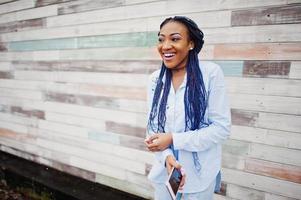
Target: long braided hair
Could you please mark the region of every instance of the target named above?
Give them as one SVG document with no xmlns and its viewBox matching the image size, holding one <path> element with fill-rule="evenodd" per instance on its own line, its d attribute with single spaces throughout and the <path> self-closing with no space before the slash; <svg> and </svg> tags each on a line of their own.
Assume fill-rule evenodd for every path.
<svg viewBox="0 0 301 200">
<path fill-rule="evenodd" d="M 181 23 L 187 27 L 189 33 L 189 37 L 194 43 L 194 48 L 189 51 L 188 59 L 186 67 L 187 80 L 184 97 L 185 113 L 185 131 L 190 130 L 195 130 L 209 125 L 204 121 L 204 116 L 206 111 L 207 103 L 207 94 L 205 88 L 202 74 L 199 65 L 198 53 L 200 52 L 202 48 L 204 43 L 203 36 L 203 32 L 200 30 L 195 22 L 188 18 L 183 16 L 176 16 L 174 17 L 167 18 L 160 24 L 160 30 L 166 24 L 170 22 L 177 22 Z M 167 100 L 171 85 L 172 75 L 171 69 L 168 69 L 162 61 L 160 73 L 154 93 L 151 110 L 149 115 L 148 124 L 148 129 L 156 132 L 165 133 L 166 111 Z M 165 74 L 165 82 L 162 81 Z M 155 122 L 157 116 L 157 127 Z"/>
</svg>

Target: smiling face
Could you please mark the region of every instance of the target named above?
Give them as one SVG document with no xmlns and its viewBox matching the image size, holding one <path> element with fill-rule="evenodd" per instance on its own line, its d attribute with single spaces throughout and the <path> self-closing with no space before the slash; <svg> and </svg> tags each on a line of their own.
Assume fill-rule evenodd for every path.
<svg viewBox="0 0 301 200">
<path fill-rule="evenodd" d="M 171 21 L 171 22 L 166 23 L 161 29 L 158 35 L 158 43 L 157 48 L 160 55 L 166 67 L 170 69 L 180 69 L 185 68 L 187 63 L 188 57 L 188 55 L 190 48 L 193 48 L 193 42 L 189 40 L 189 35 L 188 30 L 184 24 L 175 21 Z"/>
</svg>

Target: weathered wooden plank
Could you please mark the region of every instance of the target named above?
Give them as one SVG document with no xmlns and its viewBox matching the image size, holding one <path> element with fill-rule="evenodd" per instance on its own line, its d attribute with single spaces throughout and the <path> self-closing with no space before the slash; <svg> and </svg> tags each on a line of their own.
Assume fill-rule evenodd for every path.
<svg viewBox="0 0 301 200">
<path fill-rule="evenodd" d="M 17 89 L 13 90 L 6 88 L 0 88 L 0 96 L 9 97 L 25 98 L 29 99 L 38 100 L 42 100 L 42 93 L 40 91 L 22 90 Z"/>
<path fill-rule="evenodd" d="M 44 99 L 48 101 L 52 101 L 57 102 L 73 104 L 88 106 L 99 108 L 118 109 L 116 110 L 130 111 L 137 112 L 146 113 L 146 102 L 144 101 L 140 101 L 135 99 L 131 100 L 114 98 L 112 97 L 102 96 L 102 93 L 97 96 L 83 95 L 74 94 L 56 93 L 52 92 L 48 92 L 44 95 Z"/>
<path fill-rule="evenodd" d="M 3 4 L 15 1 L 18 1 L 16 0 L 0 0 L 0 4 Z"/>
<path fill-rule="evenodd" d="M 292 61 L 291 63 L 291 67 L 289 75 L 289 78 L 296 79 L 301 79 L 301 62 L 296 61 Z"/>
<path fill-rule="evenodd" d="M 40 119 L 45 119 L 45 115 L 44 111 L 38 110 L 31 110 L 25 109 L 21 107 L 17 106 L 11 106 L 10 111 L 11 109 L 11 113 L 24 116 L 28 117 L 32 117 Z"/>
<path fill-rule="evenodd" d="M 21 80 L 32 80 L 51 81 L 77 83 L 88 83 L 105 85 L 114 86 L 126 86 L 141 87 L 145 87 L 148 79 L 148 75 L 140 74 L 133 74 L 111 73 L 103 73 L 81 72 L 61 72 L 59 71 L 55 72 L 33 71 L 15 71 L 15 78 Z M 139 83 L 139 85 L 136 84 Z"/>
<path fill-rule="evenodd" d="M 261 25 L 282 24 L 296 23 L 300 23 L 301 21 L 301 8 L 300 4 L 295 4 L 293 5 L 277 7 L 260 8 L 243 10 L 232 11 L 231 20 L 231 25 L 234 26 Z"/>
<path fill-rule="evenodd" d="M 0 79 L 12 79 L 14 77 L 12 73 L 10 72 L 4 71 L 0 71 Z"/>
<path fill-rule="evenodd" d="M 253 43 L 249 44 L 218 44 L 214 45 L 214 54 L 213 56 L 215 60 L 301 60 L 301 46 L 297 43 L 261 43 L 263 44 L 257 43 Z"/>
<path fill-rule="evenodd" d="M 226 81 L 226 87 L 228 92 L 231 93 L 247 94 L 270 95 L 280 96 L 295 97 L 301 97 L 301 82 L 300 80 L 276 79 L 268 78 L 270 79 L 258 78 L 251 78 L 229 77 L 225 77 Z"/>
<path fill-rule="evenodd" d="M 50 39 L 65 38 L 70 37 L 91 36 L 112 34 L 116 34 L 134 32 L 145 32 L 149 31 L 147 25 L 144 20 L 138 19 L 132 19 L 127 21 L 104 22 L 91 24 L 87 24 L 72 26 L 60 27 L 46 28 L 48 29 L 31 30 L 25 31 L 21 33 L 6 33 L 1 35 L 1 41 L 5 42 L 8 41 L 16 41 L 33 40 Z M 48 22 L 46 22 L 46 23 L 48 27 Z M 124 26 L 126 22 L 127 26 Z"/>
<path fill-rule="evenodd" d="M 94 131 L 90 131 L 89 134 L 88 138 L 92 140 L 105 143 L 109 143 L 115 145 L 119 145 L 130 148 L 143 151 L 147 151 L 147 149 L 144 143 L 144 138 L 135 137 L 131 136 L 121 135 L 113 133 L 101 131 L 102 132 L 98 131 L 92 130 Z"/>
<path fill-rule="evenodd" d="M 41 82 L 35 81 L 26 80 L 26 81 L 11 79 L 0 79 L 0 83 L 1 87 L 6 88 L 17 89 L 38 90 L 44 87 L 41 86 Z M 10 67 L 9 65 L 6 67 Z"/>
<path fill-rule="evenodd" d="M 256 111 L 271 112 L 276 113 L 291 114 L 300 115 L 301 113 L 301 99 L 299 98 L 294 97 L 270 96 L 259 95 L 249 94 L 245 94 L 229 93 L 230 100 L 231 104 L 231 108 L 238 109 L 242 109 Z"/>
<path fill-rule="evenodd" d="M 93 61 L 89 60 L 83 61 L 74 61 L 69 61 L 40 61 L 36 62 L 32 61 L 13 61 L 12 64 L 15 67 L 13 68 L 18 70 L 51 71 L 70 71 L 93 72 L 111 72 L 126 73 L 149 74 L 154 71 L 160 68 L 161 64 L 161 61 L 153 60 L 155 61 L 149 60 L 136 61 L 134 60 L 125 61 L 111 60 L 105 60 L 101 61 L 97 60 Z M 0 69 L 4 70 L 8 70 L 11 68 L 3 68 L 1 67 L 10 65 L 10 62 L 0 62 Z"/>
<path fill-rule="evenodd" d="M 0 62 L 0 70 L 3 71 L 10 71 L 11 69 L 11 62 Z"/>
<path fill-rule="evenodd" d="M 225 76 L 242 76 L 243 68 L 243 61 L 213 61 L 221 67 Z"/>
<path fill-rule="evenodd" d="M 80 148 L 73 146 L 67 145 L 38 138 L 37 140 L 37 144 L 41 146 L 50 150 L 58 150 L 59 148 L 59 151 L 69 155 L 76 155 L 76 157 L 78 157 L 86 159 L 89 161 L 93 161 L 98 163 L 99 164 L 110 166 L 142 174 L 144 174 L 145 170 L 144 169 L 144 163 L 140 163 L 132 160 L 125 159 L 121 157 L 113 156 L 106 154 L 100 154 L 97 152 L 91 151 L 84 148 Z M 121 166 L 120 163 L 124 163 Z"/>
<path fill-rule="evenodd" d="M 61 123 L 48 121 L 44 120 L 40 120 L 38 126 L 38 128 L 44 129 L 60 133 L 69 135 L 73 137 L 88 138 L 88 128 L 81 127 L 73 125 L 69 125 Z"/>
<path fill-rule="evenodd" d="M 258 120 L 259 114 L 258 112 L 254 112 L 241 110 L 235 109 L 231 109 L 231 115 L 232 123 L 233 125 L 248 126 L 253 126 L 255 125 L 257 120 Z"/>
<path fill-rule="evenodd" d="M 0 5 L 0 14 L 8 13 L 10 12 L 14 12 L 20 10 L 31 8 L 33 8 L 35 5 L 35 1 L 33 0 L 20 0 L 18 1 L 17 1 Z"/>
<path fill-rule="evenodd" d="M 247 158 L 246 161 L 245 167 L 245 171 L 256 174 L 263 175 L 279 179 L 297 183 L 301 184 L 301 167 L 300 167 L 289 165 L 278 163 L 267 161 L 257 159 Z"/>
<path fill-rule="evenodd" d="M 0 127 L 6 130 L 2 133 L 8 133 L 7 130 L 10 131 L 17 132 L 19 134 L 25 134 L 29 131 L 28 130 L 27 126 L 23 125 L 10 122 L 4 121 L 1 120 L 0 123 Z M 16 139 L 16 137 L 13 138 Z"/>
<path fill-rule="evenodd" d="M 145 128 L 130 126 L 132 125 L 116 123 L 113 121 L 106 121 L 106 131 L 112 132 L 116 133 L 121 134 L 138 137 L 145 138 L 145 134 L 146 130 Z"/>
<path fill-rule="evenodd" d="M 17 125 L 21 125 L 25 127 L 31 128 L 32 127 L 37 127 L 38 123 L 38 119 L 36 118 L 30 118 L 13 114 L 9 112 L 5 111 L 3 112 L 4 113 L 0 112 L 0 117 L 1 121 L 10 123 L 14 124 L 13 123 Z M 25 130 L 25 128 L 22 129 Z"/>
<path fill-rule="evenodd" d="M 22 41 L 10 42 L 8 45 L 8 49 L 11 51 L 27 51 L 50 50 L 68 49 L 87 48 L 105 48 L 110 47 L 108 48 L 119 47 L 139 47 L 139 46 L 143 47 L 154 46 L 157 42 L 157 32 L 144 32 L 140 33 L 127 33 L 110 35 L 82 37 L 75 38 L 75 37 L 70 38 L 52 39 L 44 40 Z"/>
<path fill-rule="evenodd" d="M 279 195 L 277 195 L 269 193 L 265 193 L 265 199 L 263 200 L 297 200 L 295 198 L 291 198 Z"/>
<path fill-rule="evenodd" d="M 7 45 L 8 47 L 7 43 L 4 43 L 0 42 L 0 52 L 4 52 L 8 50 Z"/>
<path fill-rule="evenodd" d="M 147 199 L 153 199 L 153 194 L 154 192 L 153 187 L 149 186 L 149 184 L 145 185 L 146 184 L 139 184 L 139 185 L 132 182 L 127 181 L 128 178 L 129 180 L 129 176 L 126 171 L 126 178 L 125 180 L 121 180 L 117 178 L 111 177 L 103 173 L 97 173 L 96 176 L 96 182 L 98 183 L 112 187 L 128 193 L 130 193 L 143 197 Z"/>
<path fill-rule="evenodd" d="M 157 16 L 162 16 L 166 15 L 168 16 L 173 15 L 176 13 L 183 13 L 183 15 L 187 15 L 189 13 L 199 13 L 203 11 L 215 11 L 228 9 L 235 8 L 245 8 L 261 6 L 278 5 L 284 5 L 287 3 L 282 0 L 273 1 L 257 2 L 252 2 L 250 1 L 242 3 L 239 1 L 237 1 L 210 2 L 210 3 L 204 0 L 201 1 L 189 1 L 189 3 L 178 1 L 171 2 L 167 1 L 158 1 L 147 3 L 147 7 L 145 4 L 139 4 L 113 8 L 104 9 L 96 11 L 91 11 L 83 13 L 79 13 L 68 16 L 61 16 L 50 19 L 48 24 L 51 26 L 62 26 L 74 24 L 93 23 L 100 21 L 109 21 L 133 18 L 141 18 Z M 209 25 L 212 21 L 216 21 L 216 16 L 213 16 L 207 19 L 209 20 L 203 18 L 203 25 L 207 20 Z M 167 17 L 165 17 L 161 18 L 157 25 Z M 230 14 L 228 19 L 227 21 L 231 20 L 230 19 Z M 217 17 L 223 21 L 224 19 Z M 217 13 L 216 11 L 211 13 Z M 226 24 L 227 27 L 230 24 Z"/>
<path fill-rule="evenodd" d="M 301 123 L 300 125 L 301 116 L 299 115 L 287 115 L 283 114 L 265 113 L 261 113 L 259 114 L 258 127 L 260 127 L 277 130 L 288 131 L 299 133 L 301 132 Z"/>
<path fill-rule="evenodd" d="M 246 159 L 244 155 L 243 156 L 235 155 L 230 153 L 223 152 L 222 157 L 222 167 L 227 168 L 233 169 L 242 170 L 245 168 L 245 159 Z"/>
<path fill-rule="evenodd" d="M 297 149 L 301 149 L 301 137 L 300 133 L 287 132 L 283 131 L 279 131 L 267 129 L 251 127 L 233 125 L 231 129 L 231 133 L 230 138 L 235 140 L 239 140 L 248 142 L 265 144 L 275 146 L 287 148 Z"/>
<path fill-rule="evenodd" d="M 301 129 L 299 121 L 300 121 L 300 116 L 298 115 L 291 115 L 281 114 L 267 113 L 251 111 L 232 109 L 231 110 L 232 122 L 234 125 L 247 126 L 257 127 L 283 131 L 289 131 L 299 133 Z"/>
<path fill-rule="evenodd" d="M 244 64 L 243 71 L 243 75 L 245 76 L 258 77 L 264 78 L 262 77 L 274 77 L 287 78 L 289 74 L 290 70 L 290 62 L 286 61 L 274 62 L 276 61 L 245 61 Z"/>
<path fill-rule="evenodd" d="M 44 40 L 30 41 L 10 42 L 8 45 L 8 49 L 11 51 L 31 51 L 46 50 L 50 50 L 69 49 L 73 49 L 77 48 L 77 39 L 75 38 L 65 38 L 61 39 L 56 39 Z"/>
<path fill-rule="evenodd" d="M 48 141 L 52 141 L 70 146 L 76 146 L 85 149 L 89 149 L 90 151 L 94 151 L 100 154 L 104 154 L 121 157 L 126 159 L 143 163 L 149 164 L 153 163 L 154 159 L 153 153 L 146 151 L 142 151 L 135 149 L 126 147 L 119 144 L 114 145 L 107 142 L 102 142 L 94 140 L 89 139 L 81 138 L 74 137 L 54 132 L 42 129 L 35 130 L 30 130 L 39 134 L 39 138 L 43 138 L 43 139 Z M 107 136 L 110 137 L 110 134 L 111 133 L 107 133 Z M 100 134 L 99 132 L 95 132 L 95 134 Z M 111 134 L 112 135 L 119 136 L 116 134 Z M 90 132 L 92 137 L 93 132 Z M 105 136 L 105 133 L 101 133 L 104 134 Z"/>
<path fill-rule="evenodd" d="M 38 19 L 33 19 L 20 21 L 5 23 L 0 24 L 0 33 L 15 32 L 23 31 L 28 30 L 41 28 L 45 26 L 45 20 L 44 18 L 40 18 Z"/>
<path fill-rule="evenodd" d="M 256 158 L 268 161 L 278 162 L 280 163 L 298 166 L 300 167 L 301 165 L 300 150 L 284 148 L 266 145 L 262 144 L 252 143 L 250 149 L 249 156 L 253 158 Z"/>
<path fill-rule="evenodd" d="M 88 128 L 95 130 L 100 130 L 104 131 L 105 129 L 105 122 L 98 120 L 82 117 L 57 113 L 51 112 L 46 112 L 45 115 L 45 119 L 49 121 L 58 122 L 56 123 L 64 122 L 65 124 L 78 126 Z"/>
<path fill-rule="evenodd" d="M 301 37 L 301 25 L 295 24 L 286 24 L 284 25 L 280 25 L 258 26 L 247 26 L 233 27 L 219 28 L 205 29 L 203 30 L 206 37 L 206 42 L 210 44 L 229 43 L 256 43 L 267 42 L 265 43 L 274 42 L 296 42 L 300 41 Z M 283 34 L 279 34 L 280 31 Z"/>
<path fill-rule="evenodd" d="M 36 7 L 47 6 L 47 5 L 58 4 L 71 1 L 73 0 L 37 0 L 36 3 Z"/>
<path fill-rule="evenodd" d="M 228 140 L 223 143 L 223 152 L 227 154 L 234 155 L 243 156 L 247 156 L 247 155 L 249 152 L 250 147 L 250 143 L 248 142 L 241 141 L 235 140 Z"/>
<path fill-rule="evenodd" d="M 6 23 L 15 21 L 19 21 L 24 20 L 33 19 L 51 16 L 57 15 L 57 5 L 50 5 L 52 6 L 47 6 L 38 8 L 28 9 L 23 11 L 19 11 L 10 13 L 4 14 L 0 16 L 0 23 Z"/>
<path fill-rule="evenodd" d="M 298 199 L 301 195 L 301 188 L 300 184 L 295 183 L 263 176 L 253 174 L 239 171 L 225 168 L 223 168 L 222 171 L 224 180 L 228 183 L 233 183 L 231 184 L 239 185 L 245 187 L 267 192 L 284 196 Z"/>
<path fill-rule="evenodd" d="M 51 166 L 52 167 L 60 171 L 62 171 L 75 176 L 77 177 L 81 177 L 81 178 L 94 182 L 96 177 L 96 174 L 87 170 L 79 168 L 72 166 L 67 165 L 63 163 L 53 160 Z"/>
<path fill-rule="evenodd" d="M 65 14 L 76 13 L 93 10 L 98 10 L 113 7 L 118 7 L 123 5 L 125 1 L 121 0 L 113 0 L 115 1 L 110 0 L 96 1 L 84 0 L 80 0 L 82 1 L 73 1 L 65 3 L 60 4 L 58 8 L 58 14 L 61 15 Z"/>
<path fill-rule="evenodd" d="M 92 107 L 76 105 L 60 103 L 50 102 L 45 102 L 41 104 L 34 107 L 36 107 L 45 111 L 55 112 L 64 114 L 68 114 L 76 116 L 86 117 L 94 119 L 97 119 L 110 121 L 114 121 L 117 123 L 123 123 L 133 125 L 139 127 L 143 127 L 144 129 L 146 122 L 146 114 L 129 112 L 124 111 L 114 110 L 99 108 L 92 108 Z"/>
<path fill-rule="evenodd" d="M 252 200 L 265 200 L 265 193 L 259 190 L 251 189 L 252 188 L 243 187 L 239 185 L 233 184 L 229 184 L 228 182 L 227 187 L 227 196 L 231 198 L 237 199 Z"/>
</svg>

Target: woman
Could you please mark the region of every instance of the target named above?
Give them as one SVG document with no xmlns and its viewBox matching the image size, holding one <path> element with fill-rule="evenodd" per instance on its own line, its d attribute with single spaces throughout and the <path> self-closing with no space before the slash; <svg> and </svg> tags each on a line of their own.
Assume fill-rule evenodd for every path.
<svg viewBox="0 0 301 200">
<path fill-rule="evenodd" d="M 225 89 L 223 73 L 219 66 L 210 62 L 199 62 L 198 55 L 203 45 L 203 33 L 193 21 L 186 17 L 177 16 L 165 19 L 160 26 L 160 31 L 158 34 L 158 43 L 157 48 L 163 62 L 160 70 L 153 73 L 150 77 L 148 92 L 149 117 L 147 130 L 148 130 L 147 138 L 145 143 L 150 151 L 155 152 L 156 158 L 148 177 L 153 183 L 155 190 L 155 200 L 167 200 L 171 198 L 164 184 L 172 167 L 185 169 L 185 177 L 181 184 L 182 193 L 185 200 L 192 199 L 212 200 L 214 191 L 219 191 L 220 185 L 221 151 L 221 143 L 229 136 L 231 123 L 229 107 Z"/>
</svg>

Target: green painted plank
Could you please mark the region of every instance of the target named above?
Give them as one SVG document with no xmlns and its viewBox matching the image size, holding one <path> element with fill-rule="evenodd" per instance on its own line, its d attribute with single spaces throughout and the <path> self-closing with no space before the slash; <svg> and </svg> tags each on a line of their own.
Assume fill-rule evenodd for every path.
<svg viewBox="0 0 301 200">
<path fill-rule="evenodd" d="M 26 41 L 10 42 L 8 46 L 9 51 L 28 51 L 47 50 L 51 50 L 70 49 L 74 49 L 77 47 L 76 38 L 64 38 L 62 39 L 58 39 L 42 40 L 30 41 Z"/>
<path fill-rule="evenodd" d="M 223 71 L 225 76 L 237 76 L 241 77 L 243 73 L 243 61 L 213 61 L 221 67 Z"/>
<path fill-rule="evenodd" d="M 130 33 L 107 35 L 95 36 L 83 37 L 79 37 L 56 39 L 43 40 L 29 41 L 24 41 L 10 42 L 8 46 L 10 51 L 27 51 L 50 50 L 61 50 L 65 49 L 88 48 L 105 48 L 110 47 L 108 48 L 117 47 L 148 47 L 155 46 L 157 42 L 157 32 L 140 32 L 136 33 Z"/>
</svg>

